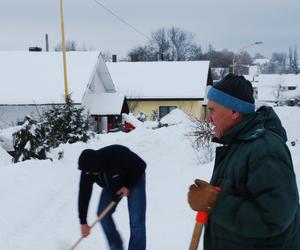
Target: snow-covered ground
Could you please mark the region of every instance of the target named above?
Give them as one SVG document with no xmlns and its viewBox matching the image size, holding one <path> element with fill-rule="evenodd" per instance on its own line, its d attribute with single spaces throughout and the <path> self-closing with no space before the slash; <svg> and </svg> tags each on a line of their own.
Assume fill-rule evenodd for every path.
<svg viewBox="0 0 300 250">
<path fill-rule="evenodd" d="M 147 250 L 177 250 L 188 249 L 194 225 L 195 214 L 189 207 L 187 201 L 188 186 L 197 178 L 210 179 L 213 163 L 199 164 L 199 155 L 193 150 L 189 133 L 191 129 L 191 124 L 179 111 L 171 117 L 167 117 L 167 122 L 174 125 L 154 130 L 139 126 L 133 131 L 129 133 L 120 132 L 100 135 L 87 143 L 79 143 L 62 145 L 50 153 L 54 160 L 32 160 L 14 164 L 10 163 L 6 151 L 0 150 L 0 195 L 1 199 L 0 234 L 0 249 L 7 250 L 68 250 L 80 236 L 79 223 L 77 212 L 77 196 L 79 181 L 79 172 L 77 168 L 77 160 L 81 151 L 86 148 L 96 149 L 111 144 L 123 144 L 139 154 L 147 163 Z M 300 108 L 292 107 L 283 107 L 276 110 L 288 132 L 288 144 L 294 160 L 294 165 L 297 176 L 298 186 L 300 182 L 300 129 Z M 98 224 L 92 231 L 91 235 L 80 243 L 77 250 L 107 249 L 106 240 Z M 123 198 L 115 214 L 116 221 L 124 239 L 125 245 L 127 245 L 129 232 L 126 200 Z M 92 223 L 96 218 L 96 207 L 101 189 L 95 186 L 89 210 L 88 222 Z M 58 151 L 64 151 L 64 159 L 57 160 Z M 291 146 L 292 141 L 296 142 L 296 146 Z"/>
</svg>

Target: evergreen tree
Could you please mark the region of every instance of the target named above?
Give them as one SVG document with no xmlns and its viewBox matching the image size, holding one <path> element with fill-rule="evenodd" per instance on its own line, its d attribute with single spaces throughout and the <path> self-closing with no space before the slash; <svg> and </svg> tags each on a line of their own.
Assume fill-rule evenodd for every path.
<svg viewBox="0 0 300 250">
<path fill-rule="evenodd" d="M 42 125 L 30 117 L 26 115 L 25 121 L 21 129 L 13 134 L 14 138 L 14 156 L 13 158 L 14 162 L 23 161 L 30 159 L 45 159 L 46 155 L 47 145 L 44 144 L 45 131 Z"/>
<path fill-rule="evenodd" d="M 15 139 L 14 142 L 14 162 L 22 161 L 33 158 L 38 159 L 46 159 L 46 152 L 51 148 L 57 147 L 62 143 L 73 143 L 79 141 L 87 142 L 90 137 L 91 133 L 89 130 L 88 116 L 84 114 L 84 109 L 76 107 L 70 97 L 68 97 L 67 102 L 63 105 L 53 105 L 52 108 L 45 113 L 42 118 L 43 122 L 39 123 L 30 117 L 26 117 L 25 122 L 21 129 L 14 134 Z"/>
<path fill-rule="evenodd" d="M 46 143 L 51 147 L 56 147 L 62 143 L 73 143 L 79 141 L 86 142 L 90 138 L 88 118 L 84 113 L 84 107 L 77 108 L 74 104 L 70 97 L 68 97 L 67 102 L 63 105 L 53 105 L 51 109 L 44 114 L 44 116 L 46 127 L 47 139 Z"/>
</svg>

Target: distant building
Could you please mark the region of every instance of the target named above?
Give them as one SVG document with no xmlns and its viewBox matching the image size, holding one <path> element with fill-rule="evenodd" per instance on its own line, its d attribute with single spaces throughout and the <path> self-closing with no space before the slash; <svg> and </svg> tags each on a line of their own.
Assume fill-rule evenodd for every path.
<svg viewBox="0 0 300 250">
<path fill-rule="evenodd" d="M 209 61 L 173 61 L 171 62 L 163 61 L 157 62 L 128 62 L 106 63 L 113 82 L 116 86 L 116 90 L 126 96 L 130 110 L 137 116 L 141 114 L 146 116 L 149 121 L 154 117 L 161 118 L 167 114 L 173 109 L 178 108 L 190 115 L 200 119 L 205 117 L 205 109 L 203 109 L 206 86 L 212 84 L 212 80 L 211 71 L 209 65 Z"/>
<path fill-rule="evenodd" d="M 290 74 L 260 74 L 258 75 L 245 75 L 245 78 L 252 82 L 254 90 L 256 101 L 259 104 L 269 103 L 282 105 L 280 104 L 293 104 L 291 103 L 297 104 L 297 101 L 300 97 L 300 75 Z"/>
<path fill-rule="evenodd" d="M 3 128 L 20 124 L 26 115 L 30 115 L 38 119 L 41 114 L 49 109 L 54 104 L 64 104 L 64 85 L 63 62 L 61 52 L 46 52 L 34 53 L 23 51 L 17 51 L 7 52 L 1 51 L 0 56 L 0 128 Z M 91 122 L 95 131 L 101 131 L 109 126 L 109 123 L 113 123 L 120 119 L 122 113 L 128 113 L 128 107 L 124 95 L 117 93 L 106 66 L 98 52 L 76 52 L 67 52 L 67 66 L 68 90 L 75 105 L 79 105 L 83 104 L 91 116 Z"/>
</svg>

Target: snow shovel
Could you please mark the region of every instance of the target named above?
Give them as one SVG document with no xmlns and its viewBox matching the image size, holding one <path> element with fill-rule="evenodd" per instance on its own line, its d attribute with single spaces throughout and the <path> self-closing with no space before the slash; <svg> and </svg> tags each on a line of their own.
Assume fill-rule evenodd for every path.
<svg viewBox="0 0 300 250">
<path fill-rule="evenodd" d="M 115 199 L 115 200 L 110 202 L 106 208 L 100 213 L 98 217 L 93 223 L 90 227 L 90 230 L 99 222 L 103 219 L 110 210 L 120 201 L 122 197 L 120 196 Z M 75 244 L 70 248 L 70 250 L 74 250 L 85 237 L 81 236 L 81 238 L 79 238 Z"/>
<path fill-rule="evenodd" d="M 196 221 L 192 237 L 190 245 L 189 250 L 197 250 L 202 232 L 202 231 L 204 224 L 206 224 L 208 218 L 208 214 L 207 212 L 199 211 L 198 213 L 197 211 Z M 215 188 L 217 191 L 221 191 L 221 188 L 216 186 Z"/>
<path fill-rule="evenodd" d="M 197 250 L 198 248 L 199 242 L 201 235 L 203 227 L 203 226 L 206 222 L 208 217 L 208 213 L 207 212 L 203 212 L 199 211 L 198 213 L 197 211 L 196 221 L 192 237 L 190 245 L 189 250 Z"/>
</svg>

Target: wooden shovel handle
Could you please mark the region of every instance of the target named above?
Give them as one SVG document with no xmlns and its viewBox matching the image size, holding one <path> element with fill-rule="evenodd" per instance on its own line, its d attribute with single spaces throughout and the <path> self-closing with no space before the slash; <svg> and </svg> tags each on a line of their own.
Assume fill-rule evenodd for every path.
<svg viewBox="0 0 300 250">
<path fill-rule="evenodd" d="M 98 217 L 93 223 L 90 227 L 91 230 L 96 224 L 102 220 L 105 216 L 118 202 L 119 201 L 113 201 L 111 202 L 110 202 L 108 206 L 100 213 Z M 76 242 L 70 249 L 70 250 L 74 250 L 84 238 L 82 235 L 81 238 L 79 238 Z"/>
<path fill-rule="evenodd" d="M 189 250 L 197 250 L 198 248 L 199 243 L 203 227 L 204 223 L 205 225 L 208 217 L 208 213 L 199 211 L 197 214 L 196 221 L 192 237 L 190 245 Z M 220 191 L 221 191 L 221 188 L 218 186 L 214 186 L 215 190 Z"/>
<path fill-rule="evenodd" d="M 199 243 L 203 227 L 204 224 L 202 223 L 196 222 L 195 225 L 191 241 L 190 245 L 189 250 L 197 250 L 198 248 Z"/>
</svg>

